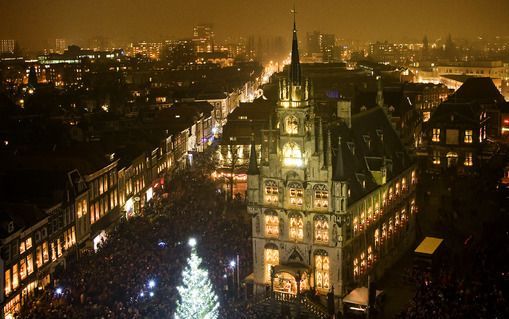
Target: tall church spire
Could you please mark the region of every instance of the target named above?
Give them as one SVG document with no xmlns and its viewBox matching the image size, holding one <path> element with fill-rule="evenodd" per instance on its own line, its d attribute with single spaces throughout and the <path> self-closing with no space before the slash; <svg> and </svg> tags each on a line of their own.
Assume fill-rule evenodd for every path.
<svg viewBox="0 0 509 319">
<path fill-rule="evenodd" d="M 296 25 L 296 12 L 295 5 L 292 11 L 293 15 L 293 31 L 292 50 L 291 54 L 290 77 L 290 81 L 292 85 L 296 85 L 301 86 L 301 71 L 299 55 L 298 46 L 297 32 Z"/>
</svg>

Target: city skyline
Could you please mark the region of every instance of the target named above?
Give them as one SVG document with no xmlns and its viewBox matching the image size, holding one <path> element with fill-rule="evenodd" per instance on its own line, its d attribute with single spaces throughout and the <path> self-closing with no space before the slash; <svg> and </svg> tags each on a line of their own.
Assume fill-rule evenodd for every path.
<svg viewBox="0 0 509 319">
<path fill-rule="evenodd" d="M 170 38 L 191 38 L 193 25 L 212 22 L 217 39 L 250 35 L 285 35 L 291 20 L 290 11 L 293 1 L 283 1 L 275 3 L 265 0 L 256 2 L 240 1 L 222 4 L 217 2 L 191 0 L 184 4 L 153 0 L 149 4 L 139 1 L 131 1 L 126 5 L 118 0 L 114 0 L 104 3 L 92 1 L 85 7 L 75 1 L 68 2 L 59 0 L 48 2 L 36 2 L 31 0 L 20 3 L 0 3 L 0 11 L 5 13 L 0 24 L 0 38 L 18 40 L 22 48 L 37 49 L 45 48 L 57 38 L 64 38 L 76 42 L 96 37 L 104 37 L 114 41 L 127 42 L 145 40 L 158 41 Z M 431 41 L 451 34 L 456 38 L 473 38 L 477 36 L 509 36 L 509 23 L 504 22 L 504 12 L 509 12 L 509 2 L 501 0 L 492 0 L 488 6 L 485 2 L 450 0 L 446 2 L 435 0 L 410 5 L 402 1 L 386 1 L 382 3 L 373 3 L 366 0 L 349 3 L 326 0 L 317 2 L 295 1 L 300 34 L 316 30 L 335 34 L 341 38 L 365 41 L 397 41 L 405 39 L 419 40 L 426 34 Z"/>
</svg>

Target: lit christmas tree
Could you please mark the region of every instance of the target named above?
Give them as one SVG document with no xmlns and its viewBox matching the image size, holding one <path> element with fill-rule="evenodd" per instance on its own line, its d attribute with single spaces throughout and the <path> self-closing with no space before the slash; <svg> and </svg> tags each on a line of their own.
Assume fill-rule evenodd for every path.
<svg viewBox="0 0 509 319">
<path fill-rule="evenodd" d="M 191 255 L 187 262 L 188 264 L 183 272 L 183 285 L 176 288 L 180 295 L 180 299 L 177 303 L 177 307 L 175 315 L 175 319 L 217 319 L 218 315 L 219 305 L 218 298 L 212 289 L 212 285 L 208 277 L 208 271 L 199 267 L 202 261 L 196 252 L 196 240 L 192 238 L 188 241 L 191 248 Z"/>
</svg>

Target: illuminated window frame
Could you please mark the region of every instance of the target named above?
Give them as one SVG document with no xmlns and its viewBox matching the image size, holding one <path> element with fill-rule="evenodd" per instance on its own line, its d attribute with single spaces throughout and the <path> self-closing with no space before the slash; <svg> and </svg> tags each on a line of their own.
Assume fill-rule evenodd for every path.
<svg viewBox="0 0 509 319">
<path fill-rule="evenodd" d="M 329 194 L 326 186 L 322 184 L 317 184 L 313 186 L 314 193 L 314 197 L 313 204 L 315 208 L 322 209 L 326 209 L 328 208 L 329 200 Z"/>
<path fill-rule="evenodd" d="M 304 190 L 301 184 L 299 183 L 293 182 L 288 185 L 288 192 L 289 202 L 288 200 L 289 205 L 296 207 L 302 207 L 303 205 Z"/>
<path fill-rule="evenodd" d="M 271 180 L 269 180 L 264 182 L 264 199 L 267 204 L 277 204 L 279 201 L 279 189 L 276 182 Z"/>
<path fill-rule="evenodd" d="M 303 218 L 300 214 L 296 213 L 291 213 L 289 217 L 289 237 L 291 240 L 302 241 L 303 239 L 303 232 L 304 222 Z"/>
<path fill-rule="evenodd" d="M 473 165 L 473 154 L 470 152 L 469 152 L 465 153 L 465 155 L 464 166 L 468 167 L 472 167 Z"/>
<path fill-rule="evenodd" d="M 315 237 L 315 242 L 319 243 L 323 243 L 325 244 L 329 242 L 329 223 L 326 217 L 316 217 L 314 221 Z"/>
<path fill-rule="evenodd" d="M 265 216 L 265 233 L 266 237 L 278 238 L 279 236 L 279 218 L 277 214 L 278 213 L 266 213 Z"/>
<path fill-rule="evenodd" d="M 279 263 L 279 251 L 276 245 L 274 244 L 270 244 L 272 245 L 267 245 L 264 249 L 264 255 L 265 277 L 265 282 L 270 282 L 271 280 L 271 267 L 277 266 Z"/>
<path fill-rule="evenodd" d="M 440 128 L 433 128 L 432 131 L 432 142 L 440 142 Z"/>
<path fill-rule="evenodd" d="M 325 251 L 317 251 L 314 256 L 315 262 L 315 276 L 316 280 L 315 284 L 316 288 L 320 290 L 324 290 L 328 291 L 330 284 L 330 277 L 329 273 L 330 267 L 330 262 L 329 257 Z"/>
<path fill-rule="evenodd" d="M 470 144 L 473 143 L 473 130 L 465 130 L 464 141 L 464 143 Z"/>
</svg>

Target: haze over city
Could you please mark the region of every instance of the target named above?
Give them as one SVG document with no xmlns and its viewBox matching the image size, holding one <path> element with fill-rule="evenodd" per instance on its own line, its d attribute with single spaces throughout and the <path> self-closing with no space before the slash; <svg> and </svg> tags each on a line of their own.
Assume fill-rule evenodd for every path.
<svg viewBox="0 0 509 319">
<path fill-rule="evenodd" d="M 164 40 L 170 38 L 189 38 L 193 25 L 201 23 L 213 23 L 218 38 L 254 35 L 284 35 L 288 31 L 290 8 L 295 4 L 298 12 L 299 30 L 305 32 L 316 30 L 336 34 L 342 38 L 361 40 L 386 40 L 421 39 L 426 34 L 431 40 L 452 34 L 455 38 L 462 37 L 509 35 L 509 23 L 506 16 L 509 11 L 509 0 L 447 0 L 407 1 L 400 0 L 378 1 L 365 0 L 349 1 L 322 0 L 314 1 L 280 1 L 262 0 L 258 1 L 202 0 L 179 1 L 159 0 L 135 0 L 129 1 L 117 0 L 101 1 L 55 0 L 49 1 L 28 0 L 24 1 L 0 1 L 0 38 L 17 38 L 23 48 L 38 49 L 46 47 L 48 39 L 65 38 L 77 41 L 99 36 L 109 38 L 114 41 Z"/>
</svg>

